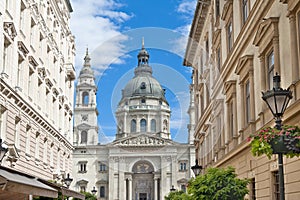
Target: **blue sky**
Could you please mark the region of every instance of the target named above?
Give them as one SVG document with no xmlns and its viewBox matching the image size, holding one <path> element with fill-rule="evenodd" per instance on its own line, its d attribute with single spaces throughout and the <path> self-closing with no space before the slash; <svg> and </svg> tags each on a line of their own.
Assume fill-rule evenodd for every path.
<svg viewBox="0 0 300 200">
<path fill-rule="evenodd" d="M 145 41 L 145 47 L 150 54 L 150 58 L 149 62 L 153 69 L 153 76 L 161 83 L 162 87 L 166 89 L 166 97 L 170 105 L 172 111 L 171 116 L 171 136 L 175 141 L 182 142 L 187 142 L 187 128 L 188 118 L 187 111 L 189 103 L 189 91 L 188 87 L 191 80 L 191 69 L 182 66 L 183 58 L 186 45 L 187 37 L 193 17 L 196 1 L 192 0 L 119 0 L 70 0 L 74 11 L 71 15 L 71 28 L 72 32 L 75 36 L 76 48 L 76 53 L 75 66 L 77 75 L 82 67 L 85 50 L 88 46 L 92 61 L 91 59 L 92 66 L 96 72 L 96 83 L 98 86 L 97 101 L 99 113 L 98 121 L 99 129 L 99 137 L 100 143 L 106 143 L 111 141 L 115 138 L 116 126 L 114 115 L 117 105 L 121 98 L 121 91 L 129 80 L 134 76 L 133 71 L 137 64 L 137 54 L 140 50 L 143 36 Z"/>
</svg>

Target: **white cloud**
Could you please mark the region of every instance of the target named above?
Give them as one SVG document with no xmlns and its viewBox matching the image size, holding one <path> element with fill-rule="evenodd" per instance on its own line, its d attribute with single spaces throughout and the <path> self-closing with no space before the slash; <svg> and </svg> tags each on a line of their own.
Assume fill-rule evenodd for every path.
<svg viewBox="0 0 300 200">
<path fill-rule="evenodd" d="M 176 28 L 175 31 L 179 33 L 181 37 L 177 38 L 177 40 L 173 41 L 172 42 L 172 51 L 184 58 L 185 51 L 191 25 L 193 19 L 194 11 L 195 10 L 197 1 L 193 0 L 183 0 L 178 6 L 176 12 L 186 21 L 186 25 L 181 26 Z"/>
<path fill-rule="evenodd" d="M 177 8 L 177 12 L 180 13 L 184 14 L 185 16 L 189 17 L 194 14 L 194 12 L 196 5 L 197 1 L 193 0 L 189 0 L 187 1 L 185 0 L 181 2 Z"/>
<path fill-rule="evenodd" d="M 117 59 L 122 53 L 122 46 L 120 46 L 121 41 L 126 39 L 119 30 L 119 24 L 131 18 L 131 15 L 117 10 L 124 6 L 112 0 L 85 0 L 84 3 L 80 0 L 70 0 L 74 11 L 71 15 L 71 30 L 74 36 L 75 34 L 76 50 L 76 55 L 75 66 L 78 74 L 82 66 L 86 48 L 88 47 L 90 52 L 93 52 L 97 48 L 101 56 L 97 56 L 97 60 L 92 57 L 92 66 L 98 70 L 97 74 L 99 74 L 113 61 L 119 63 L 122 61 Z"/>
</svg>

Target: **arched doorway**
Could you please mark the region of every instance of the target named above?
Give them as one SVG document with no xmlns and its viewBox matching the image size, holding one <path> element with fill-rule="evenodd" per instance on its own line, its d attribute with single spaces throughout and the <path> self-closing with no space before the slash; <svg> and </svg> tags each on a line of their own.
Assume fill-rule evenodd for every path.
<svg viewBox="0 0 300 200">
<path fill-rule="evenodd" d="M 143 161 L 139 161 L 133 166 L 132 170 L 133 174 L 132 179 L 133 177 L 133 199 L 138 200 L 153 200 L 154 198 L 154 181 L 153 183 L 154 175 L 154 168 L 152 164 L 148 161 L 142 160 Z"/>
</svg>

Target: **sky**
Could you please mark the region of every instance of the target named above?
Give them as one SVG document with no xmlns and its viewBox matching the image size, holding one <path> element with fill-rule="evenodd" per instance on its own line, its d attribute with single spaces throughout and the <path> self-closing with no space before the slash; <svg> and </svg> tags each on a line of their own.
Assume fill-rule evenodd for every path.
<svg viewBox="0 0 300 200">
<path fill-rule="evenodd" d="M 171 138 L 176 141 L 186 143 L 188 136 L 187 124 L 189 123 L 189 118 L 187 112 L 189 104 L 189 85 L 191 81 L 191 69 L 182 65 L 187 42 L 187 38 L 193 18 L 194 10 L 196 6 L 196 0 L 84 0 L 71 0 L 73 11 L 71 15 L 71 31 L 75 37 L 76 51 L 75 66 L 77 77 L 83 64 L 83 60 L 87 47 L 89 50 L 92 67 L 95 71 L 96 79 L 96 83 L 98 87 L 97 98 L 97 106 L 99 113 L 98 119 L 99 133 L 99 142 L 103 144 L 114 140 L 116 132 L 116 121 L 114 116 L 118 103 L 121 99 L 121 91 L 129 80 L 134 77 L 134 69 L 137 65 L 137 55 L 142 45 L 142 38 L 144 38 L 145 47 L 150 55 L 149 64 L 153 69 L 153 75 L 166 90 L 166 96 L 171 108 L 171 120 L 170 124 L 171 132 Z"/>
</svg>

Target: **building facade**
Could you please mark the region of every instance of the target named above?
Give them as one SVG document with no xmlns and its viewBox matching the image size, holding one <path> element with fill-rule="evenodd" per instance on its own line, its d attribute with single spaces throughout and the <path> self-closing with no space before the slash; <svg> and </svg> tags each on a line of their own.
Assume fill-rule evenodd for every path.
<svg viewBox="0 0 300 200">
<path fill-rule="evenodd" d="M 39 1 L 31 0 L 0 1 L 0 56 L 0 137 L 9 150 L 1 165 L 47 180 L 51 180 L 55 178 L 61 178 L 66 173 L 70 172 L 72 168 L 72 161 L 73 125 L 72 121 L 73 111 L 74 81 L 75 77 L 74 62 L 75 51 L 74 42 L 74 37 L 71 33 L 69 25 L 71 8 L 69 0 L 43 0 Z"/>
<path fill-rule="evenodd" d="M 134 72 L 134 76 L 126 85 L 122 91 L 122 98 L 119 103 L 116 112 L 117 127 L 116 130 L 116 139 L 112 142 L 104 145 L 97 144 L 98 136 L 96 97 L 97 87 L 95 86 L 93 70 L 91 69 L 89 53 L 86 54 L 83 68 L 81 70 L 76 91 L 77 96 L 74 115 L 75 119 L 74 126 L 74 132 L 73 175 L 74 175 L 73 188 L 79 191 L 86 191 L 91 192 L 94 187 L 97 191 L 96 195 L 98 199 L 109 199 L 132 200 L 136 199 L 161 200 L 169 193 L 172 186 L 180 190 L 186 190 L 187 183 L 192 174 L 190 168 L 194 161 L 194 146 L 191 144 L 183 144 L 172 141 L 170 131 L 170 108 L 165 96 L 165 92 L 159 83 L 152 75 L 152 69 L 149 63 L 149 54 L 143 46 L 138 55 L 138 64 Z"/>
<path fill-rule="evenodd" d="M 300 118 L 299 113 L 300 107 L 299 98 L 300 84 L 299 80 L 300 32 L 300 2 L 295 0 L 273 0 L 269 1 L 247 0 L 206 0 L 198 2 L 189 35 L 190 37 L 188 42 L 185 56 L 184 65 L 193 68 L 191 91 L 193 102 L 190 106 L 195 120 L 194 131 L 196 154 L 200 164 L 205 168 L 212 166 L 217 167 L 234 166 L 239 177 L 252 179 L 249 185 L 250 193 L 244 198 L 248 199 L 271 200 L 279 199 L 278 174 L 277 156 L 275 154 L 270 160 L 265 156 L 253 157 L 250 151 L 250 145 L 247 141 L 249 134 L 254 133 L 264 126 L 275 126 L 272 113 L 262 99 L 261 91 L 265 91 L 273 88 L 273 77 L 277 72 L 281 77 L 281 88 L 289 88 L 293 93 L 293 97 L 283 117 L 283 124 L 290 125 L 299 125 Z M 300 175 L 300 162 L 298 158 L 284 158 L 285 188 L 286 200 L 300 199 L 299 179 Z"/>
</svg>

